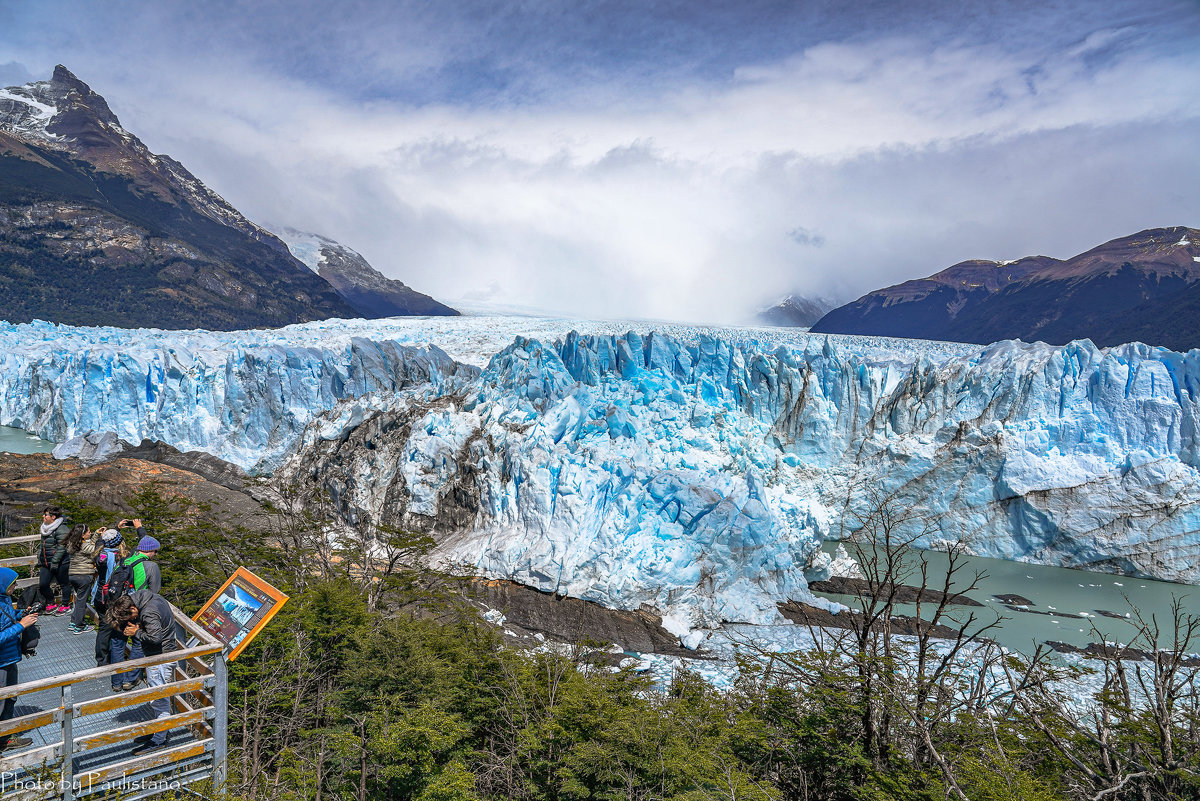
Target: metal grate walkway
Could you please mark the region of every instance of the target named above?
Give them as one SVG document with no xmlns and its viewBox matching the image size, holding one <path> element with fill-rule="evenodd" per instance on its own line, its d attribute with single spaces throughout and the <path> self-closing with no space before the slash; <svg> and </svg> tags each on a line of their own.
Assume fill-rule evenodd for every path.
<svg viewBox="0 0 1200 801">
<path fill-rule="evenodd" d="M 173 681 L 160 687 L 140 686 L 126 693 L 112 693 L 110 676 L 121 668 L 95 666 L 95 631 L 74 635 L 67 628 L 69 616 L 42 616 L 39 621 L 41 638 L 36 654 L 19 663 L 18 686 L 0 689 L 0 698 L 17 696 L 13 719 L 0 724 L 0 733 L 30 737 L 32 744 L 0 753 L 0 801 L 61 797 L 64 801 L 99 796 L 138 800 L 197 781 L 223 782 L 225 761 L 226 696 L 224 645 L 172 606 L 180 650 L 139 660 L 132 665 L 173 664 Z M 131 753 L 135 736 L 169 730 L 167 747 L 137 757 Z M 170 717 L 156 721 L 148 702 L 156 698 L 170 698 Z"/>
<path fill-rule="evenodd" d="M 68 630 L 69 615 L 57 616 L 42 615 L 39 619 L 41 639 L 35 656 L 23 658 L 19 666 L 19 682 L 27 683 L 96 667 L 94 653 L 95 631 L 73 636 Z M 153 720 L 153 714 L 147 702 L 134 706 L 99 712 L 76 720 L 72 729 L 76 738 Z M 78 775 L 130 756 L 133 743 L 129 742 L 89 750 L 74 757 L 74 773 Z M 17 698 L 14 717 L 55 710 L 60 706 L 62 692 L 58 689 L 47 689 Z M 112 697 L 111 681 L 107 676 L 72 685 L 72 702 L 79 703 Z M 61 725 L 54 723 L 23 734 L 33 740 L 32 745 L 20 750 L 15 749 L 4 752 L 5 758 L 61 742 Z M 178 728 L 171 731 L 169 744 L 176 745 L 197 739 L 189 728 Z"/>
</svg>

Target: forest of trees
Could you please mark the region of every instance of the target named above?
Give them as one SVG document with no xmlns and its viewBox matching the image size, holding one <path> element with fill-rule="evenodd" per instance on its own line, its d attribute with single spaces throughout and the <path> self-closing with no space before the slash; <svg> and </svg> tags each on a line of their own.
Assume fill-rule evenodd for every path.
<svg viewBox="0 0 1200 801">
<path fill-rule="evenodd" d="M 1157 801 L 1200 798 L 1200 712 L 1197 669 L 1183 654 L 1197 649 L 1200 620 L 1179 608 L 1173 621 L 1143 620 L 1143 649 L 1154 639 L 1175 646 L 1146 661 L 1123 651 L 1091 665 L 1104 690 L 1091 701 L 1074 701 L 1068 681 L 1083 668 L 1065 666 L 1044 653 L 1024 658 L 975 639 L 990 623 L 952 615 L 945 604 L 932 603 L 923 616 L 958 631 L 955 638 L 890 636 L 891 583 L 928 577 L 918 551 L 899 549 L 886 507 L 863 525 L 857 553 L 877 591 L 865 600 L 861 625 L 843 632 L 814 632 L 817 648 L 783 655 L 747 648 L 738 680 L 724 690 L 682 671 L 665 688 L 631 671 L 611 668 L 586 641 L 537 653 L 510 646 L 463 601 L 464 588 L 419 566 L 430 541 L 398 531 L 371 530 L 330 545 L 321 499 L 282 499 L 269 535 L 230 526 L 202 506 L 147 486 L 118 512 L 60 498 L 76 520 L 96 524 L 132 515 L 151 521 L 163 547 L 164 596 L 193 613 L 238 565 L 246 565 L 283 589 L 292 599 L 263 634 L 230 666 L 230 782 L 208 796 L 267 801 L 409 799 L 427 801 L 612 799 L 858 801 L 909 799 Z"/>
</svg>

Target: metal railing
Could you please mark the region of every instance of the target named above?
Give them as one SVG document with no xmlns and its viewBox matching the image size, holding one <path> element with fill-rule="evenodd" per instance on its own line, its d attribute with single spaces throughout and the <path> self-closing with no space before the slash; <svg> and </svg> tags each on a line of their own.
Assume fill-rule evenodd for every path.
<svg viewBox="0 0 1200 801">
<path fill-rule="evenodd" d="M 141 798 L 198 781 L 211 781 L 215 788 L 224 784 L 227 770 L 228 691 L 224 644 L 172 605 L 179 649 L 152 656 L 54 676 L 0 688 L 0 700 L 58 689 L 58 705 L 0 723 L 0 738 L 58 725 L 59 741 L 8 756 L 0 753 L 0 774 L 10 787 L 0 786 L 0 801 L 30 797 L 27 786 L 32 782 L 41 787 L 58 785 L 56 790 L 38 795 L 72 801 L 107 792 L 125 799 Z M 74 701 L 75 689 L 88 682 L 110 681 L 114 674 L 162 664 L 174 664 L 173 682 L 91 700 Z M 131 742 L 134 738 L 184 727 L 191 729 L 193 740 L 134 758 L 89 759 L 87 767 L 76 770 L 76 762 L 101 748 Z M 171 699 L 172 708 L 169 716 L 77 736 L 76 725 L 91 716 L 107 715 L 111 719 L 120 710 L 164 698 Z M 0 566 L 32 565 L 35 556 L 0 559 Z M 0 545 L 14 544 L 31 538 L 15 537 L 0 539 Z"/>
<path fill-rule="evenodd" d="M 0 558 L 0 567 L 9 567 L 15 569 L 28 566 L 33 566 L 36 562 L 36 546 L 31 554 L 5 558 Z M 34 545 L 39 544 L 41 539 L 40 535 L 34 535 L 7 537 L 0 538 L 0 547 L 22 544 Z M 19 579 L 16 583 L 19 588 L 24 588 L 38 583 L 38 579 L 34 577 Z"/>
</svg>

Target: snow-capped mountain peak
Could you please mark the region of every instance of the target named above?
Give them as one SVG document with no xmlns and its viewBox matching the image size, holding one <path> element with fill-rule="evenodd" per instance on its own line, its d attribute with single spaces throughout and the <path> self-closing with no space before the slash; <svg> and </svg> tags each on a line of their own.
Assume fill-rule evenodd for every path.
<svg viewBox="0 0 1200 801">
<path fill-rule="evenodd" d="M 250 221 L 172 157 L 155 154 L 121 124 L 104 98 L 60 64 L 50 78 L 0 90 L 0 173 L 7 179 L 0 200 L 0 304 L 9 320 L 51 319 L 60 322 L 80 322 L 100 318 L 123 324 L 223 328 L 285 323 L 355 314 L 330 285 L 295 261 L 282 242 Z"/>
<path fill-rule="evenodd" d="M 794 292 L 773 305 L 758 312 L 756 321 L 761 324 L 796 327 L 809 327 L 838 304 L 823 297 L 809 296 Z"/>
<path fill-rule="evenodd" d="M 299 260 L 282 240 L 248 219 L 172 157 L 153 153 L 120 123 L 104 98 L 60 64 L 49 80 L 5 88 L 0 94 L 0 169 L 18 185 L 34 191 L 35 201 L 23 193 L 0 198 L 0 247 L 10 264 L 39 265 L 41 275 L 34 292 L 27 271 L 3 275 L 10 281 L 0 286 L 0 303 L 11 320 L 51 319 L 60 322 L 82 322 L 97 315 L 120 323 L 221 328 L 276 324 L 331 317 L 456 314 L 453 310 L 376 272 L 360 254 L 327 238 L 286 228 Z M 99 266 L 109 270 L 103 287 L 91 286 Z"/>
<path fill-rule="evenodd" d="M 367 262 L 359 253 L 327 237 L 313 233 L 301 231 L 289 226 L 265 226 L 285 243 L 292 255 L 307 266 L 315 273 L 320 274 L 321 267 L 328 262 L 330 255 L 338 253 Z"/>
<path fill-rule="evenodd" d="M 169 156 L 153 154 L 137 137 L 124 128 L 103 97 L 63 66 L 57 65 L 50 81 L 39 81 L 0 89 L 0 132 L 7 132 L 22 140 L 87 160 L 103 171 L 128 177 L 140 188 L 169 203 L 189 205 L 215 221 L 233 228 L 275 247 L 280 246 L 268 232 L 248 220 L 223 198 Z"/>
<path fill-rule="evenodd" d="M 286 226 L 268 226 L 270 230 L 285 243 L 293 256 L 331 284 L 349 303 L 365 317 L 372 318 L 408 315 L 457 315 L 458 312 L 426 295 L 415 291 L 399 280 L 388 278 L 377 270 L 359 253 L 327 237 Z"/>
</svg>

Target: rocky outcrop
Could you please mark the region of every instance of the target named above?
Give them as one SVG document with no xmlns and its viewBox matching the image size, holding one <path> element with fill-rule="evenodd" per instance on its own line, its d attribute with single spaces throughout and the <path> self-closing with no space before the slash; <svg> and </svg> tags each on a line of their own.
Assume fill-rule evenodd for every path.
<svg viewBox="0 0 1200 801">
<path fill-rule="evenodd" d="M 260 503 L 244 492 L 209 481 L 200 474 L 169 465 L 135 458 L 118 458 L 88 466 L 76 459 L 56 459 L 47 454 L 15 454 L 0 452 L 0 512 L 5 530 L 14 535 L 40 521 L 40 509 L 60 493 L 115 510 L 124 515 L 135 514 L 124 502 L 150 484 L 167 496 L 180 496 L 211 505 L 215 514 L 252 530 L 269 531 L 269 520 Z"/>
<path fill-rule="evenodd" d="M 189 451 L 185 453 L 163 442 L 146 439 L 135 445 L 119 438 L 111 432 L 89 432 L 70 439 L 54 448 L 53 454 L 56 459 L 76 459 L 84 466 L 88 467 L 116 458 L 128 458 L 168 465 L 196 474 L 215 484 L 237 491 L 244 491 L 250 482 L 250 476 L 238 466 L 201 451 Z"/>
<path fill-rule="evenodd" d="M 625 651 L 671 655 L 695 658 L 698 652 L 681 647 L 678 638 L 663 629 L 661 617 L 644 609 L 629 611 L 608 609 L 598 604 L 544 592 L 509 581 L 485 580 L 470 580 L 462 587 L 466 595 L 484 609 L 501 613 L 504 621 L 497 621 L 503 630 L 520 635 L 529 633 L 540 634 L 562 643 L 581 644 L 588 641 L 615 644 Z"/>
<path fill-rule="evenodd" d="M 828 579 L 809 581 L 809 589 L 819 593 L 863 597 L 886 598 L 895 603 L 916 603 L 918 600 L 925 604 L 937 605 L 945 600 L 946 604 L 979 607 L 984 605 L 966 595 L 957 593 L 949 594 L 937 590 L 900 584 L 887 584 L 869 581 L 864 579 L 839 576 L 833 576 Z"/>
<path fill-rule="evenodd" d="M 861 631 L 865 625 L 863 614 L 847 609 L 836 613 L 827 609 L 800 602 L 789 601 L 780 603 L 779 608 L 783 616 L 794 624 L 813 628 Z M 954 628 L 945 624 L 931 625 L 926 621 L 912 616 L 896 615 L 887 621 L 886 630 L 889 634 L 915 636 L 919 634 L 925 634 L 938 639 L 957 639 L 960 633 Z M 876 631 L 885 631 L 884 621 L 878 621 L 872 628 Z"/>
</svg>

